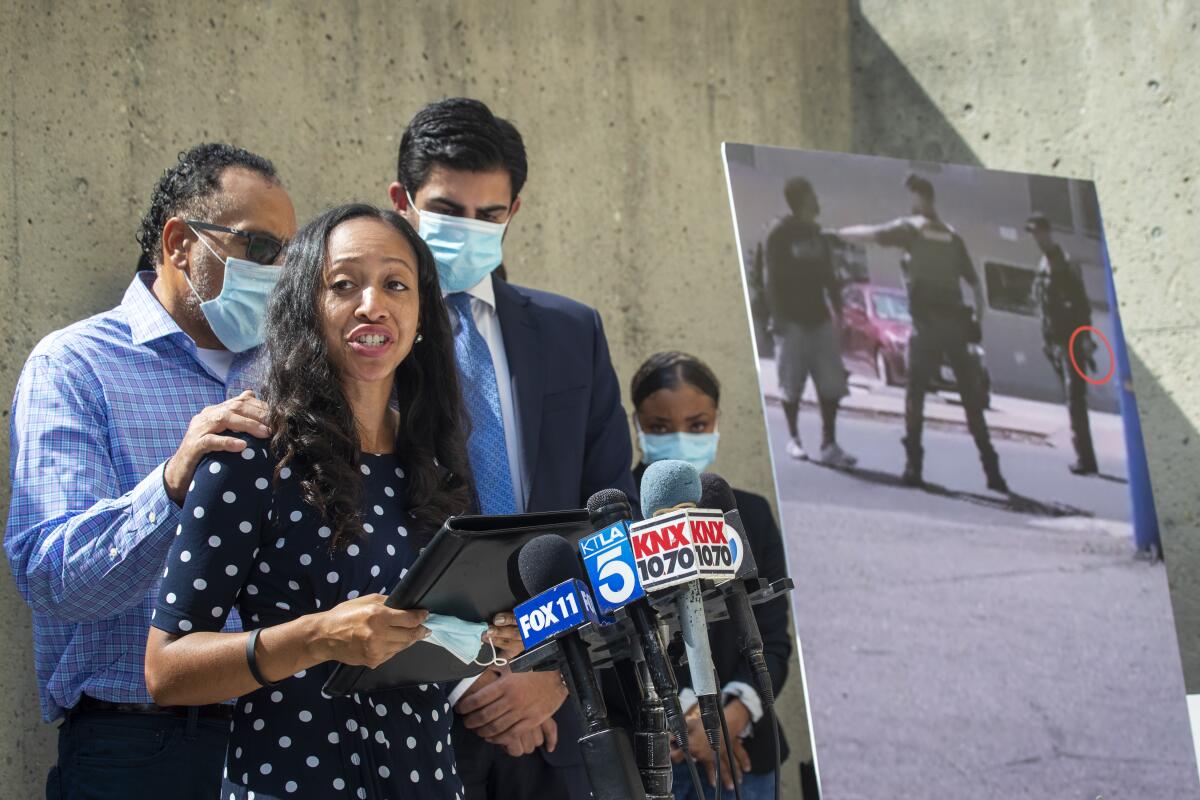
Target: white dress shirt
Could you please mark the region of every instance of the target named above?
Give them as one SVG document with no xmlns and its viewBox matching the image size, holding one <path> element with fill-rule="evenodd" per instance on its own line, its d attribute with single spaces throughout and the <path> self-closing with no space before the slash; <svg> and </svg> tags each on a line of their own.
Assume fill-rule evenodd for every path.
<svg viewBox="0 0 1200 800">
<path fill-rule="evenodd" d="M 198 358 L 211 374 L 219 379 L 226 384 L 235 354 L 226 349 L 210 349 L 197 347 L 196 350 Z"/>
</svg>

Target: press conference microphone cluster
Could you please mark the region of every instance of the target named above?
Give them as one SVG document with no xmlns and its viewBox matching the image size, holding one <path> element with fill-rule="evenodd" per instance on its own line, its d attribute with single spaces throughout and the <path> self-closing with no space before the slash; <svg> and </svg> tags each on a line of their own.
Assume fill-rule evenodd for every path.
<svg viewBox="0 0 1200 800">
<path fill-rule="evenodd" d="M 746 582 L 758 575 L 731 489 L 718 475 L 699 476 L 686 461 L 659 461 L 648 467 L 641 485 L 643 520 L 635 523 L 628 499 L 620 490 L 603 490 L 589 498 L 588 511 L 593 533 L 579 539 L 578 549 L 553 533 L 530 541 L 517 557 L 522 581 L 533 598 L 515 609 L 527 651 L 514 662 L 514 669 L 560 668 L 587 722 L 588 734 L 579 740 L 597 800 L 620 797 L 669 800 L 672 794 L 668 724 L 687 759 L 695 789 L 700 792 L 700 780 L 692 760 L 676 682 L 660 631 L 676 630 L 682 638 L 707 740 L 718 755 L 724 721 L 706 624 L 729 617 L 735 625 L 737 650 L 750 662 L 764 710 L 772 707 L 773 694 L 751 605 L 776 597 L 792 583 L 786 578 L 748 596 Z M 633 735 L 637 757 L 631 757 L 628 734 L 611 725 L 594 669 L 612 664 L 626 699 L 637 697 L 638 716 Z M 580 559 L 586 569 L 587 586 L 581 580 Z"/>
<path fill-rule="evenodd" d="M 649 604 L 636 573 L 636 564 L 628 533 L 633 514 L 627 496 L 618 489 L 605 489 L 588 498 L 587 508 L 594 533 L 580 540 L 579 549 L 600 612 L 612 615 L 614 629 L 621 630 L 623 618 L 633 626 L 633 633 L 626 642 L 635 675 L 631 681 L 618 663 L 616 670 L 628 697 L 633 694 L 638 696 L 634 737 L 635 758 L 648 798 L 672 799 L 673 774 L 670 747 L 670 732 L 674 732 L 679 747 L 685 753 L 689 752 L 688 734 L 678 695 L 678 686 L 659 634 L 657 614 Z M 699 778 L 689 757 L 689 767 L 699 790 Z"/>
<path fill-rule="evenodd" d="M 593 528 L 597 533 L 580 541 L 580 550 L 596 600 L 602 612 L 613 614 L 623 612 L 635 628 L 636 640 L 631 645 L 638 649 L 649 673 L 652 687 L 664 705 L 668 722 L 682 750 L 688 748 L 687 728 L 678 697 L 678 685 L 658 632 L 657 615 L 647 601 L 645 592 L 636 574 L 636 563 L 628 535 L 632 512 L 627 496 L 618 489 L 607 489 L 594 494 L 588 499 L 587 506 Z"/>
<path fill-rule="evenodd" d="M 553 638 L 561 649 L 563 676 L 584 717 L 587 731 L 578 741 L 595 800 L 647 800 L 636 765 L 629 737 L 625 731 L 610 724 L 606 706 L 597 682 L 587 644 L 581 639 L 578 629 L 599 622 L 590 594 L 582 582 L 583 575 L 575 548 L 564 539 L 554 534 L 546 534 L 529 541 L 518 554 L 518 569 L 525 588 L 532 598 L 514 610 L 524 640 L 534 627 L 546 631 L 543 642 Z"/>
</svg>

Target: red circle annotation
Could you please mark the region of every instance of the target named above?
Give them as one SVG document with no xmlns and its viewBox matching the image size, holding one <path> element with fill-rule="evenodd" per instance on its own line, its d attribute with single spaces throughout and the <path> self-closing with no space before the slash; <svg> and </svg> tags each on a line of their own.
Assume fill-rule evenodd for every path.
<svg viewBox="0 0 1200 800">
<path fill-rule="evenodd" d="M 1116 362 L 1114 349 L 1105 335 L 1096 327 L 1089 325 L 1084 325 L 1076 329 L 1070 337 L 1068 345 L 1068 352 L 1072 368 L 1087 382 L 1093 385 L 1104 385 L 1112 379 L 1115 373 Z M 1078 336 L 1084 331 L 1093 333 L 1102 341 L 1109 354 L 1110 364 L 1108 372 L 1101 378 L 1095 379 L 1089 377 L 1085 371 L 1081 369 L 1076 359 L 1074 345 Z"/>
</svg>

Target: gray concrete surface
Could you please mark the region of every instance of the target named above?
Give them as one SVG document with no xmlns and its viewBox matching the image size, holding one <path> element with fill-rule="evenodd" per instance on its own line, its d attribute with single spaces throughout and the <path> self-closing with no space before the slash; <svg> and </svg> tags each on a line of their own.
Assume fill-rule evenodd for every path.
<svg viewBox="0 0 1200 800">
<path fill-rule="evenodd" d="M 837 434 L 839 444 L 859 462 L 850 473 L 827 468 L 796 471 L 797 466 L 807 466 L 788 457 L 778 458 L 786 441 L 786 427 L 779 403 L 768 405 L 768 417 L 780 484 L 780 500 L 785 503 L 814 502 L 851 509 L 874 508 L 926 514 L 943 522 L 974 524 L 979 513 L 1002 511 L 1018 515 L 1012 518 L 1043 529 L 1093 527 L 1123 541 L 1128 556 L 1134 555 L 1126 458 L 1121 450 L 1111 447 L 1096 449 L 1100 473 L 1095 476 L 1076 476 L 1067 469 L 1075 457 L 1070 441 L 992 437 L 1012 496 L 988 491 L 976 447 L 963 425 L 940 425 L 927 420 L 923 441 L 925 449 L 924 477 L 928 491 L 913 491 L 899 484 L 906 458 L 902 445 L 903 419 L 864 414 L 848 408 L 839 415 Z M 819 411 L 804 406 L 799 421 L 800 434 L 814 463 L 817 459 L 820 430 Z M 816 574 L 826 566 L 801 559 L 797 570 L 801 575 Z"/>
<path fill-rule="evenodd" d="M 209 2 L 184 5 L 116 0 L 91 6 L 8 0 L 0 8 L 0 88 L 0 396 L 8 398 L 24 356 L 41 335 L 117 301 L 137 253 L 131 236 L 153 181 L 176 153 L 201 138 L 228 138 L 275 158 L 303 216 L 347 198 L 383 201 L 403 120 L 430 98 L 464 93 L 482 97 L 525 129 L 533 161 L 525 205 L 507 241 L 513 279 L 567 293 L 603 308 L 618 370 L 626 381 L 644 353 L 682 345 L 708 358 L 726 384 L 719 469 L 744 487 L 770 493 L 770 474 L 718 145 L 725 140 L 947 160 L 1094 178 L 1099 187 L 1135 369 L 1173 587 L 1180 629 L 1186 632 L 1185 661 L 1200 667 L 1200 649 L 1191 633 L 1200 621 L 1197 475 L 1200 361 L 1191 351 L 1197 329 L 1196 137 L 1197 10 L 1181 0 L 1153 4 L 1070 1 L 1049 8 L 969 2 L 908 3 L 771 0 L 743 6 L 727 3 L 423 2 L 400 5 L 374 0 L 329 7 L 303 0 L 242 6 Z M 36 721 L 27 613 L 8 580 L 0 577 L 0 636 L 8 645 L 0 673 L 0 787 L 15 797 L 37 797 L 52 745 L 52 730 Z M 685 291 L 687 311 L 665 314 L 662 305 Z M 803 717 L 790 691 L 792 720 Z"/>
<path fill-rule="evenodd" d="M 806 676 L 823 797 L 850 800 L 942 798 L 1107 798 L 1188 798 L 1199 790 L 1163 563 L 1133 559 L 1122 459 L 1100 456 L 1105 478 L 1079 478 L 1066 471 L 1072 453 L 1030 442 L 998 442 L 997 449 L 1017 501 L 987 491 L 972 441 L 963 431 L 925 431 L 927 492 L 901 487 L 896 478 L 903 464 L 898 421 L 845 416 L 838 440 L 861 460 L 850 474 L 790 459 L 783 453 L 788 434 L 780 407 L 772 402 L 768 414 L 790 563 L 802 576 L 794 597 L 798 629 L 805 646 Z M 820 424 L 812 413 L 801 423 L 801 434 L 815 442 Z"/>
</svg>

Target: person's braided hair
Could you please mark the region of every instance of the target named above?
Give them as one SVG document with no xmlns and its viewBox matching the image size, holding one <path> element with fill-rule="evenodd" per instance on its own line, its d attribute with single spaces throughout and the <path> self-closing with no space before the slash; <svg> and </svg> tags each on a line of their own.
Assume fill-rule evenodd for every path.
<svg viewBox="0 0 1200 800">
<path fill-rule="evenodd" d="M 202 217 L 215 215 L 217 209 L 213 207 L 223 169 L 235 166 L 253 170 L 274 183 L 280 183 L 274 165 L 267 159 L 243 149 L 224 143 L 203 143 L 179 154 L 177 163 L 165 171 L 153 189 L 150 207 L 141 220 L 140 227 L 135 237 L 142 248 L 137 270 L 155 270 L 160 262 L 162 232 L 167 221 L 174 216 Z"/>
<path fill-rule="evenodd" d="M 635 413 L 646 398 L 660 389 L 673 389 L 685 384 L 691 385 L 712 399 L 715 406 L 719 406 L 720 384 L 715 374 L 704 362 L 692 355 L 678 351 L 662 351 L 649 356 L 633 376 L 630 387 L 631 398 Z"/>
</svg>

